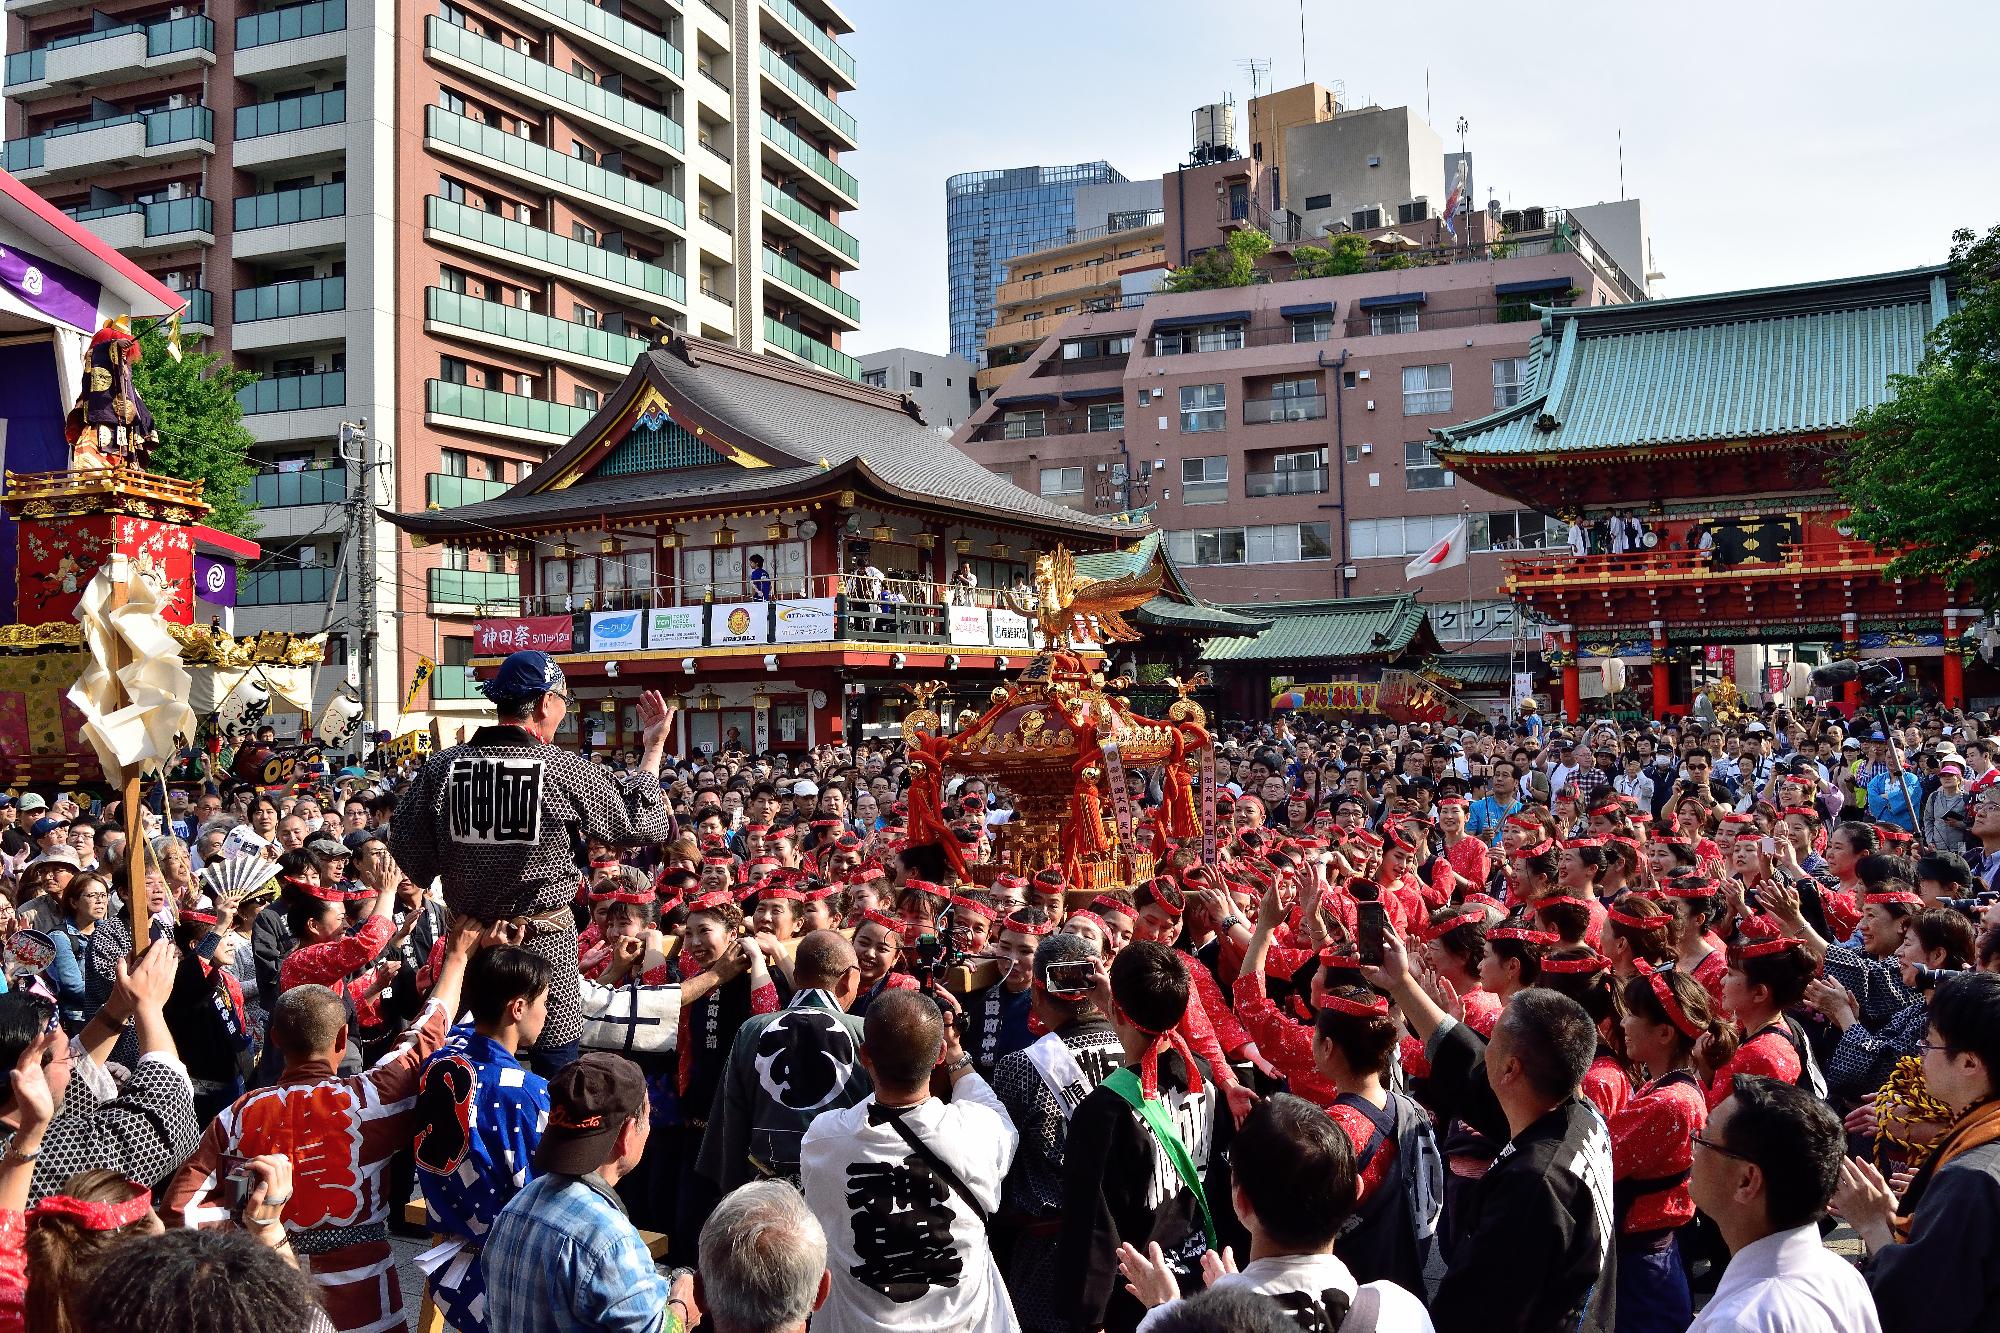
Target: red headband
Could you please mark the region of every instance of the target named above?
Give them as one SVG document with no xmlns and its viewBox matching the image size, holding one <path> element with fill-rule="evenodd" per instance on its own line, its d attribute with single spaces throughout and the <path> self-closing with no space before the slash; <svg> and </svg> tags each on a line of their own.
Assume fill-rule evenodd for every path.
<svg viewBox="0 0 2000 1333">
<path fill-rule="evenodd" d="M 1544 959 L 1541 964 L 1541 971 L 1546 974 L 1571 975 L 1586 974 L 1609 969 L 1611 965 L 1606 959 L 1595 953 L 1583 957 L 1564 959 Z"/>
<path fill-rule="evenodd" d="M 1480 892 L 1466 894 L 1460 904 L 1469 906 L 1474 905 L 1492 909 L 1503 913 L 1507 910 L 1502 903 L 1490 895 Z"/>
<path fill-rule="evenodd" d="M 1739 958 L 1759 958 L 1783 952 L 1795 947 L 1803 948 L 1803 940 L 1796 937 L 1777 937 L 1738 945 L 1737 953 Z"/>
<path fill-rule="evenodd" d="M 1475 909 L 1456 911 L 1430 924 L 1421 931 L 1421 938 L 1427 941 L 1440 939 L 1452 930 L 1470 923 L 1483 920 L 1483 913 Z"/>
<path fill-rule="evenodd" d="M 804 903 L 805 895 L 798 890 L 785 885 L 771 886 L 767 884 L 756 891 L 760 901 L 787 901 Z"/>
<path fill-rule="evenodd" d="M 638 905 L 642 905 L 655 901 L 655 895 L 651 889 L 642 891 L 638 890 L 614 890 L 606 893 L 590 895 L 590 900 L 594 903 L 614 902 Z"/>
<path fill-rule="evenodd" d="M 1559 936 L 1555 933 L 1535 930 L 1517 926 L 1503 926 L 1488 929 L 1486 937 L 1489 942 L 1497 940 L 1511 940 L 1527 944 L 1550 945 L 1559 942 Z"/>
<path fill-rule="evenodd" d="M 1000 924 L 1001 933 L 1013 933 L 1033 937 L 1038 937 L 1051 934 L 1057 929 L 1053 920 L 1035 923 L 1022 920 L 1018 913 L 1007 916 Z"/>
<path fill-rule="evenodd" d="M 30 1221 L 40 1216 L 62 1216 L 72 1220 L 85 1229 L 94 1232 L 109 1232 L 135 1223 L 150 1213 L 152 1205 L 151 1194 L 147 1187 L 128 1180 L 124 1183 L 133 1193 L 126 1200 L 109 1203 L 86 1202 L 67 1195 L 51 1195 L 29 1210 L 27 1216 Z"/>
<path fill-rule="evenodd" d="M 1070 914 L 1066 919 L 1063 925 L 1068 926 L 1086 920 L 1092 923 L 1103 933 L 1108 936 L 1110 932 L 1107 924 L 1094 911 L 1083 910 Z"/>
<path fill-rule="evenodd" d="M 1576 850 L 1592 848 L 1602 848 L 1605 844 L 1605 838 L 1586 836 L 1566 840 L 1560 845 L 1565 849 Z"/>
<path fill-rule="evenodd" d="M 693 899 L 688 905 L 690 913 L 713 910 L 725 905 L 735 904 L 736 900 L 733 894 L 725 890 L 717 890 Z"/>
<path fill-rule="evenodd" d="M 878 867 L 863 867 L 855 870 L 849 874 L 847 883 L 851 886 L 857 886 L 869 884 L 886 877 L 884 871 Z"/>
<path fill-rule="evenodd" d="M 280 876 L 282 882 L 290 888 L 322 902 L 335 903 L 343 903 L 350 900 L 349 894 L 337 886 L 315 884 L 300 877 L 288 876 Z M 375 890 L 364 890 L 369 899 L 375 896 Z"/>
<path fill-rule="evenodd" d="M 947 899 L 951 896 L 949 892 L 944 886 L 928 881 L 916 879 L 911 879 L 906 881 L 903 887 L 905 891 L 916 891 L 932 897 Z"/>
<path fill-rule="evenodd" d="M 988 904 L 972 898 L 952 894 L 949 901 L 953 907 L 977 915 L 990 922 L 996 919 L 996 913 Z"/>
<path fill-rule="evenodd" d="M 1540 830 L 1543 826 L 1539 820 L 1521 815 L 1514 815 L 1508 817 L 1505 823 L 1509 826 L 1527 830 Z"/>
<path fill-rule="evenodd" d="M 1366 1001 L 1328 992 L 1322 995 L 1321 1007 L 1340 1013 L 1363 1018 L 1386 1016 L 1389 1012 L 1389 1004 L 1386 998 L 1372 993 Z"/>
<path fill-rule="evenodd" d="M 1898 905 L 1921 908 L 1923 904 L 1920 896 L 1905 889 L 1895 891 L 1873 892 L 1864 895 L 1864 902 L 1868 904 L 1885 905 Z"/>
<path fill-rule="evenodd" d="M 1590 901 L 1569 892 L 1558 892 L 1536 900 L 1530 908 L 1534 913 L 1538 914 L 1549 906 L 1568 903 L 1587 908 Z"/>
<path fill-rule="evenodd" d="M 819 902 L 832 897 L 841 891 L 839 885 L 828 885 L 805 892 L 803 896 L 805 902 Z"/>
<path fill-rule="evenodd" d="M 1137 909 L 1130 904 L 1117 899 L 1109 895 L 1100 895 L 1091 902 L 1090 906 L 1093 911 L 1100 914 L 1114 912 L 1136 920 Z"/>
<path fill-rule="evenodd" d="M 1648 931 L 1663 929 L 1669 925 L 1671 918 L 1665 914 L 1649 917 L 1643 917 L 1625 912 L 1614 906 L 1606 912 L 1608 920 L 1635 930 Z"/>
<path fill-rule="evenodd" d="M 1703 1029 L 1696 1025 L 1675 996 L 1665 971 L 1655 968 L 1642 959 L 1634 959 L 1634 967 L 1638 974 L 1646 978 L 1651 989 L 1673 1026 L 1691 1040 L 1700 1038 Z"/>
<path fill-rule="evenodd" d="M 1464 810 L 1469 810 L 1469 803 L 1462 797 L 1451 796 L 1439 799 L 1435 804 L 1435 809 L 1442 810 L 1448 808 L 1454 808 Z"/>
<path fill-rule="evenodd" d="M 869 909 L 863 912 L 857 925 L 871 923 L 883 926 L 899 938 L 904 924 L 900 919 L 873 909 Z"/>
<path fill-rule="evenodd" d="M 1554 840 L 1545 838 L 1532 846 L 1525 846 L 1516 850 L 1511 856 L 1525 859 L 1539 856 L 1553 849 L 1555 845 Z"/>
</svg>

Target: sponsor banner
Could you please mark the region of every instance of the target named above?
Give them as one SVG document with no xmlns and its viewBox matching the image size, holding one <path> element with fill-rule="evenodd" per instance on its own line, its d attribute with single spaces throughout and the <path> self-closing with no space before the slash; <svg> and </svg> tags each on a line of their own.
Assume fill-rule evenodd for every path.
<svg viewBox="0 0 2000 1333">
<path fill-rule="evenodd" d="M 987 608 L 955 605 L 948 608 L 948 640 L 953 646 L 986 647 L 991 640 Z"/>
<path fill-rule="evenodd" d="M 770 642 L 770 603 L 763 602 L 717 603 L 709 608 L 710 646 L 717 647 L 764 644 Z"/>
<path fill-rule="evenodd" d="M 647 614 L 646 645 L 649 649 L 682 649 L 703 647 L 704 641 L 704 608 L 700 606 L 680 606 L 654 609 Z"/>
<path fill-rule="evenodd" d="M 474 651 L 476 656 L 504 656 L 513 652 L 532 649 L 550 653 L 567 653 L 573 650 L 573 622 L 569 615 L 480 620 L 475 628 Z"/>
<path fill-rule="evenodd" d="M 991 643 L 995 648 L 1030 650 L 1033 645 L 1029 623 L 1026 617 L 1012 611 L 996 608 L 990 614 Z"/>
<path fill-rule="evenodd" d="M 637 651 L 642 647 L 645 619 L 648 613 L 641 610 L 596 612 L 589 616 L 588 652 Z"/>
<path fill-rule="evenodd" d="M 235 606 L 237 599 L 237 568 L 234 561 L 195 554 L 194 559 L 194 571 L 196 594 L 199 600 L 216 606 Z"/>
<path fill-rule="evenodd" d="M 775 603 L 775 627 L 771 642 L 786 644 L 831 642 L 838 637 L 836 629 L 837 621 L 836 599 L 830 597 L 779 601 Z"/>
</svg>

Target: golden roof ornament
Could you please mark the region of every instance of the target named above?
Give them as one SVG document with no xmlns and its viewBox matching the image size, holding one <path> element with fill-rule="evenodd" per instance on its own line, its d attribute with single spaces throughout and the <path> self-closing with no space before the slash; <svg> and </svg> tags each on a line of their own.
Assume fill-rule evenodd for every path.
<svg viewBox="0 0 2000 1333">
<path fill-rule="evenodd" d="M 1054 550 L 1036 556 L 1033 589 L 1025 596 L 1010 590 L 1004 593 L 1009 607 L 1031 620 L 1051 645 L 1065 643 L 1080 616 L 1093 625 L 1100 642 L 1137 640 L 1141 634 L 1123 620 L 1122 613 L 1140 606 L 1158 593 L 1164 578 L 1164 565 L 1155 558 L 1143 571 L 1101 581 L 1077 573 L 1073 553 L 1059 544 Z"/>
</svg>

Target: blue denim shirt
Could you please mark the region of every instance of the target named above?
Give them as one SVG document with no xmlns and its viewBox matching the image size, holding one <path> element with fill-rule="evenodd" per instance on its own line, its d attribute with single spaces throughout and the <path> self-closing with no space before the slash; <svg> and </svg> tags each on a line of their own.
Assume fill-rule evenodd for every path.
<svg viewBox="0 0 2000 1333">
<path fill-rule="evenodd" d="M 583 1177 L 548 1175 L 532 1181 L 506 1204 L 492 1224 L 479 1260 L 487 1297 L 487 1327 L 518 1333 L 670 1333 L 679 1326 L 669 1315 L 667 1286 L 615 1193 L 594 1174 Z"/>
</svg>

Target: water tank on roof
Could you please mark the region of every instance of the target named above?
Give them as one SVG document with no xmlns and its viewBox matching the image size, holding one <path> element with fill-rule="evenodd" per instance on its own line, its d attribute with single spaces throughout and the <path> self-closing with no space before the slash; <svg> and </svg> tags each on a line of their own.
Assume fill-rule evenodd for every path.
<svg viewBox="0 0 2000 1333">
<path fill-rule="evenodd" d="M 1235 156 L 1235 106 L 1232 99 L 1196 108 L 1193 113 L 1193 157 L 1196 162 L 1227 161 Z"/>
</svg>

